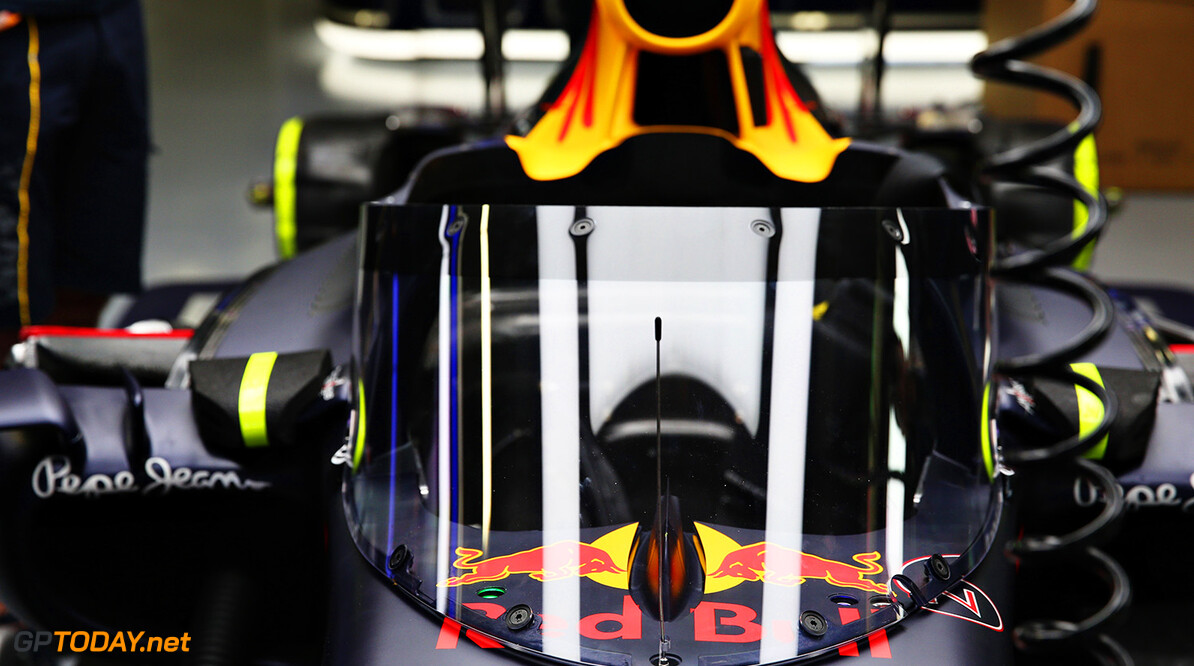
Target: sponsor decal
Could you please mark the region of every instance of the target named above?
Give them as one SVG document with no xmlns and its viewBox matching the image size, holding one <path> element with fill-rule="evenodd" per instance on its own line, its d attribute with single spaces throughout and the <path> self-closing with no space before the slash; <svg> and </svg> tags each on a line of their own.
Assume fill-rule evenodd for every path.
<svg viewBox="0 0 1194 666">
<path fill-rule="evenodd" d="M 1183 505 L 1176 487 L 1172 484 L 1162 483 L 1155 488 L 1145 485 L 1134 486 L 1125 492 L 1125 501 L 1131 508 L 1136 509 L 1144 507 L 1174 507 Z"/>
<path fill-rule="evenodd" d="M 767 635 L 782 643 L 794 643 L 797 639 L 796 629 L 792 624 L 776 621 L 767 628 L 757 621 L 757 612 L 750 607 L 738 604 L 703 601 L 693 609 L 693 640 L 700 642 L 731 643 L 755 643 Z M 596 640 L 642 640 L 643 634 L 644 615 L 629 595 L 624 595 L 620 612 L 600 612 L 581 618 L 577 624 L 571 624 L 562 618 L 548 614 L 539 614 L 540 623 L 537 629 L 544 637 L 559 637 L 570 634 Z M 436 649 L 457 649 L 461 635 L 483 648 L 503 647 L 501 643 L 492 637 L 462 626 L 458 619 L 444 618 L 437 638 Z M 500 618 L 507 610 L 502 605 L 494 603 L 465 603 L 464 606 L 483 614 L 490 619 Z M 881 656 L 880 640 L 885 645 L 886 633 L 880 637 L 872 638 L 872 655 Z"/>
<path fill-rule="evenodd" d="M 352 448 L 350 443 L 346 443 L 336 451 L 330 459 L 330 463 L 333 465 L 350 465 L 352 461 Z"/>
<path fill-rule="evenodd" d="M 127 493 L 151 494 L 156 493 L 164 494 L 174 490 L 226 489 L 259 491 L 271 487 L 268 482 L 241 478 L 236 470 L 207 470 L 184 467 L 175 468 L 165 459 L 153 456 L 145 461 L 144 470 L 150 483 L 140 487 L 131 471 L 120 471 L 113 475 L 94 474 L 83 477 L 73 473 L 70 460 L 66 456 L 54 455 L 42 459 L 34 469 L 31 481 L 33 491 L 39 498 L 47 499 L 56 495 L 80 495 L 86 497 Z"/>
<path fill-rule="evenodd" d="M 892 655 L 886 629 L 880 629 L 866 637 L 867 644 L 872 658 L 892 659 Z M 856 607 L 851 606 L 847 607 L 838 607 L 839 617 L 843 626 L 856 622 L 861 621 L 861 611 Z M 838 647 L 838 655 L 856 657 L 860 656 L 859 648 L 862 641 L 860 640 Z M 871 614 L 879 612 L 880 608 L 871 608 Z"/>
<path fill-rule="evenodd" d="M 1004 626 L 1000 612 L 988 595 L 979 587 L 968 581 L 964 581 L 955 591 L 946 592 L 930 602 L 924 609 L 930 612 L 953 617 L 986 627 L 997 632 L 1002 632 Z"/>
<path fill-rule="evenodd" d="M 450 587 L 501 580 L 513 575 L 526 575 L 537 581 L 549 581 L 577 577 L 584 577 L 607 586 L 628 590 L 628 557 L 636 525 L 630 524 L 602 536 L 591 544 L 577 541 L 563 541 L 510 554 L 480 559 L 483 551 L 458 546 L 453 565 L 461 574 L 439 582 L 437 587 Z M 561 564 L 550 570 L 543 569 L 545 559 Z M 617 558 L 612 553 L 620 553 Z"/>
<path fill-rule="evenodd" d="M 322 384 L 320 393 L 322 400 L 329 401 L 335 399 L 338 388 L 347 384 L 348 380 L 343 374 L 342 366 L 336 366 Z"/>
<path fill-rule="evenodd" d="M 953 617 L 985 627 L 997 632 L 1003 632 L 1004 624 L 1000 612 L 994 603 L 984 591 L 972 582 L 963 580 L 954 590 L 945 592 L 928 603 L 924 610 L 938 614 Z M 927 560 L 927 556 L 912 560 L 905 564 L 903 570 Z M 945 557 L 958 557 L 955 555 L 946 555 Z"/>
<path fill-rule="evenodd" d="M 1029 415 L 1035 414 L 1035 399 L 1023 384 L 1013 379 L 1009 380 L 1010 385 L 1008 389 L 1009 394 L 1013 397 L 1021 409 Z"/>
<path fill-rule="evenodd" d="M 795 587 L 812 578 L 834 585 L 887 596 L 888 586 L 868 577 L 883 573 L 879 552 L 856 553 L 849 562 L 836 561 L 767 542 L 742 545 L 714 528 L 697 523 L 706 568 L 705 595 L 712 594 L 749 582 Z M 614 530 L 590 542 L 566 541 L 486 558 L 481 550 L 458 546 L 453 566 L 458 574 L 438 582 L 438 588 L 495 582 L 514 576 L 525 576 L 536 581 L 547 582 L 580 577 L 617 589 L 628 590 L 628 559 L 638 524 L 629 524 Z M 694 640 L 699 642 L 756 643 L 766 636 L 781 642 L 796 642 L 798 628 L 782 621 L 764 628 L 755 609 L 745 605 L 704 600 L 692 609 Z M 595 640 L 640 640 L 643 635 L 643 613 L 628 594 L 619 611 L 594 613 L 572 624 L 561 618 L 542 613 L 537 630 L 546 637 L 572 634 Z M 481 647 L 501 647 L 495 639 L 462 626 L 458 619 L 444 619 L 437 642 L 436 649 L 456 649 L 461 635 Z M 891 658 L 882 629 L 868 637 L 871 656 Z M 507 610 L 499 604 L 476 602 L 463 605 L 492 619 L 501 617 Z M 842 617 L 843 625 L 859 617 Z M 545 562 L 558 563 L 546 570 Z"/>
<path fill-rule="evenodd" d="M 459 638 L 462 632 L 470 641 L 483 648 L 500 648 L 504 647 L 500 642 L 486 635 L 471 629 L 463 628 L 458 621 L 445 617 L 438 636 L 435 649 L 457 649 L 459 642 Z M 490 603 L 465 603 L 464 606 L 477 611 L 492 619 L 498 619 L 506 611 L 502 606 Z"/>
<path fill-rule="evenodd" d="M 549 581 L 575 577 L 586 577 L 604 573 L 618 574 L 626 572 L 625 568 L 615 564 L 609 553 L 590 544 L 573 541 L 561 541 L 553 544 L 507 555 L 476 560 L 484 553 L 480 550 L 462 547 L 456 549 L 457 558 L 452 565 L 459 570 L 469 569 L 468 573 L 447 579 L 439 583 L 438 587 L 453 587 L 468 584 L 500 580 L 515 574 L 525 574 L 536 581 Z M 544 569 L 544 559 L 566 562 L 552 569 Z"/>
<path fill-rule="evenodd" d="M 707 579 L 724 578 L 757 581 L 784 586 L 798 586 L 810 578 L 819 579 L 839 587 L 848 587 L 879 594 L 887 594 L 887 585 L 869 580 L 865 576 L 881 573 L 884 569 L 876 563 L 880 557 L 878 552 L 857 554 L 852 557 L 860 566 L 828 559 L 765 542 L 759 542 L 735 550 L 725 555 L 720 565 L 707 575 Z"/>
<path fill-rule="evenodd" d="M 703 601 L 692 610 L 694 618 L 694 637 L 697 642 L 749 643 L 761 640 L 764 634 L 762 625 L 754 621 L 757 617 L 757 612 L 752 608 L 737 604 Z"/>
<path fill-rule="evenodd" d="M 1194 475 L 1191 475 L 1185 488 L 1171 483 L 1161 483 L 1156 485 L 1140 484 L 1124 490 L 1124 499 L 1129 509 L 1136 510 L 1140 509 L 1177 508 L 1186 513 L 1194 512 Z M 1105 501 L 1102 491 L 1091 481 L 1085 478 L 1079 478 L 1074 481 L 1073 492 L 1074 502 L 1081 507 L 1089 507 Z"/>
<path fill-rule="evenodd" d="M 793 587 L 811 579 L 818 579 L 835 586 L 886 595 L 888 591 L 886 584 L 867 578 L 883 572 L 878 552 L 854 554 L 852 563 L 829 559 L 763 541 L 743 546 L 714 528 L 696 523 L 706 566 L 705 595 L 719 592 L 749 581 Z M 450 587 L 501 580 L 513 575 L 525 575 L 535 580 L 544 582 L 581 576 L 610 587 L 628 589 L 628 559 L 637 525 L 629 524 L 602 536 L 591 543 L 563 541 L 510 554 L 485 558 L 479 549 L 458 547 L 453 567 L 462 573 L 439 582 L 438 587 Z M 544 570 L 544 560 L 565 563 L 550 570 Z"/>
<path fill-rule="evenodd" d="M 442 582 L 440 586 L 454 586 L 499 580 L 514 575 L 524 575 L 543 582 L 575 577 L 604 578 L 607 582 L 621 580 L 625 590 L 626 566 L 598 545 L 622 542 L 627 549 L 635 527 L 631 525 L 617 529 L 590 544 L 566 541 L 505 556 L 477 560 L 479 550 L 460 548 L 456 566 L 465 573 Z M 864 577 L 881 571 L 874 553 L 861 553 L 852 558 L 859 565 L 837 562 L 845 569 L 826 569 L 822 562 L 835 562 L 789 549 L 779 550 L 780 558 L 767 559 L 768 553 L 778 552 L 773 544 L 738 546 L 728 536 L 720 535 L 735 548 L 722 544 L 722 552 L 708 562 L 711 571 L 742 571 L 738 574 L 707 575 L 707 581 L 733 581 L 732 586 L 747 580 L 784 585 L 800 585 L 800 580 L 815 577 L 840 587 L 848 587 L 887 595 L 887 587 Z M 775 622 L 765 627 L 754 608 L 740 604 L 704 600 L 691 609 L 693 641 L 742 644 L 758 642 L 766 637 L 782 642 L 796 642 L 799 628 L 789 623 Z M 599 612 L 581 618 L 574 624 L 555 616 L 540 613 L 537 631 L 546 637 L 575 635 L 594 640 L 642 640 L 644 615 L 630 596 L 625 594 L 620 611 Z M 1004 625 L 1000 612 L 985 591 L 967 580 L 958 587 L 931 601 L 925 610 L 971 622 L 1001 633 Z M 462 636 L 482 648 L 503 647 L 498 640 L 462 625 L 458 619 L 444 618 L 435 649 L 456 649 Z M 892 659 L 892 653 L 886 629 L 879 629 L 864 637 L 837 648 L 840 656 L 860 656 L 864 642 L 871 658 Z M 475 602 L 462 605 L 490 619 L 502 618 L 507 609 L 499 603 Z M 554 548 L 567 556 L 569 564 L 557 570 L 543 571 L 544 553 Z M 838 612 L 842 627 L 862 620 L 860 607 L 840 606 Z M 908 561 L 904 569 L 925 561 L 927 556 Z M 761 567 L 747 556 L 754 557 L 761 552 L 764 559 Z M 782 562 L 782 568 L 767 569 L 767 562 Z M 791 553 L 798 553 L 800 569 L 794 567 Z M 882 609 L 870 606 L 871 614 Z"/>
<path fill-rule="evenodd" d="M 817 579 L 838 587 L 852 588 L 884 595 L 888 593 L 887 585 L 867 578 L 883 572 L 878 551 L 853 555 L 854 564 L 825 558 L 767 542 L 760 542 L 743 546 L 724 534 L 704 524 L 696 523 L 707 565 L 705 593 L 709 594 L 731 588 L 745 581 L 760 581 L 764 583 L 785 586 L 797 586 L 809 579 Z"/>
</svg>

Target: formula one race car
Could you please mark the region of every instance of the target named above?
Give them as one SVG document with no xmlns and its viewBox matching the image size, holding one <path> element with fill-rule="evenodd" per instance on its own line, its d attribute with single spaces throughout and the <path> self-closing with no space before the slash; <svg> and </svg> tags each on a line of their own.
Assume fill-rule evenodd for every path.
<svg viewBox="0 0 1194 666">
<path fill-rule="evenodd" d="M 308 248 L 229 291 L 194 332 L 116 333 L 83 342 L 61 331 L 30 331 L 15 368 L 0 374 L 0 598 L 23 624 L 0 650 L 0 663 L 47 663 L 65 651 L 133 663 L 738 665 L 868 657 L 898 664 L 1141 663 L 1188 638 L 1161 634 L 1188 537 L 1173 534 L 1192 498 L 1194 393 L 1170 342 L 1126 293 L 1105 290 L 1083 272 L 1108 210 L 1090 174 L 1099 101 L 1084 83 L 1021 62 L 1072 34 L 1088 20 L 1096 2 L 1080 0 L 1051 24 L 978 55 L 976 73 L 1066 94 L 1080 110 L 1077 121 L 1034 142 L 951 164 L 912 150 L 833 135 L 775 47 L 765 0 L 688 2 L 682 14 L 643 1 L 596 0 L 585 40 L 540 104 L 496 138 L 432 151 L 420 160 L 365 150 L 384 165 L 414 163 L 399 190 L 366 205 L 358 231 L 323 240 L 293 226 L 304 209 L 294 178 L 316 151 L 291 124 L 274 194 L 289 247 Z M 1128 606 L 1130 582 L 1149 591 L 1137 608 L 1147 620 L 1112 634 L 1112 622 Z M 433 114 L 439 137 L 454 136 L 455 119 Z M 1065 228 L 1058 239 L 1039 239 L 1060 211 Z M 992 211 L 1015 220 L 997 233 Z"/>
</svg>

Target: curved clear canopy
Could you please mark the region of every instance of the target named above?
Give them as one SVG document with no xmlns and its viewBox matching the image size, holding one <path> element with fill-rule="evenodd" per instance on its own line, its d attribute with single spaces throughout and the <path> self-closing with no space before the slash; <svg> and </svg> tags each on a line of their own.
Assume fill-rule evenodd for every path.
<svg viewBox="0 0 1194 666">
<path fill-rule="evenodd" d="M 670 208 L 523 206 L 374 206 L 365 224 L 357 341 L 363 416 L 345 489 L 349 521 L 362 554 L 416 601 L 504 643 L 577 663 L 648 664 L 663 651 L 690 663 L 768 663 L 819 654 L 892 623 L 972 570 L 991 544 L 1001 502 L 982 433 L 988 356 L 990 230 L 985 210 Z M 951 573 L 943 580 L 923 564 L 932 555 L 943 555 Z"/>
</svg>

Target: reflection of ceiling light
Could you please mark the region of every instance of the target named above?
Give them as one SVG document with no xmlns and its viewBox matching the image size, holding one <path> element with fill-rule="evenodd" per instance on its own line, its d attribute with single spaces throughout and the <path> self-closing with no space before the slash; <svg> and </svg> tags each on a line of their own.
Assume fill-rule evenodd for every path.
<svg viewBox="0 0 1194 666">
<path fill-rule="evenodd" d="M 359 28 L 319 18 L 314 25 L 317 35 L 332 50 L 362 59 L 388 61 L 435 60 L 478 60 L 483 54 L 483 40 L 479 31 L 472 29 L 383 30 L 370 28 Z M 887 36 L 885 55 L 888 66 L 966 65 L 973 55 L 987 46 L 986 34 L 977 30 L 951 31 L 894 31 Z M 811 65 L 854 66 L 869 57 L 874 35 L 863 31 L 810 31 L 811 26 L 798 31 L 782 30 L 777 33 L 777 45 L 786 57 L 794 61 Z M 561 62 L 569 53 L 569 40 L 563 31 L 545 30 L 508 30 L 503 39 L 503 54 L 509 61 Z M 792 23 L 813 26 L 828 20 L 828 15 L 818 12 L 799 12 L 793 15 Z"/>
<path fill-rule="evenodd" d="M 974 54 L 986 48 L 988 42 L 984 32 L 976 30 L 961 31 L 897 31 L 889 33 L 885 42 L 884 53 L 887 66 L 907 66 L 966 65 Z M 874 34 L 862 31 L 803 32 L 781 31 L 777 33 L 777 45 L 787 59 L 812 65 L 854 66 L 869 57 L 874 47 Z"/>
<path fill-rule="evenodd" d="M 323 43 L 333 50 L 356 57 L 371 60 L 407 61 L 412 60 L 477 60 L 483 55 L 484 43 L 480 31 L 473 29 L 444 29 L 388 30 L 356 27 L 320 18 L 315 21 L 315 32 Z M 563 31 L 541 30 L 508 30 L 503 37 L 503 54 L 508 60 L 525 61 L 561 61 L 567 57 L 569 50 L 569 40 Z"/>
<path fill-rule="evenodd" d="M 628 421 L 611 426 L 606 437 L 610 442 L 630 438 L 655 437 L 657 426 L 662 434 L 670 436 L 700 438 L 732 442 L 734 438 L 734 430 L 728 425 L 692 419 L 663 418 L 659 421 L 649 420 Z"/>
<path fill-rule="evenodd" d="M 388 13 L 383 11 L 375 11 L 362 9 L 357 11 L 353 15 L 353 21 L 356 26 L 367 28 L 383 28 L 390 24 L 390 18 Z"/>
<path fill-rule="evenodd" d="M 361 106 L 383 109 L 412 104 L 451 107 L 474 113 L 481 111 L 484 93 L 480 69 L 477 63 L 456 61 L 386 62 L 364 60 L 337 53 L 327 55 L 320 68 L 319 80 L 322 90 L 332 98 L 348 101 Z M 536 102 L 558 67 L 553 63 L 535 62 L 510 62 L 507 68 L 506 97 L 511 109 L 528 107 Z"/>
<path fill-rule="evenodd" d="M 329 53 L 324 50 L 318 78 L 322 91 L 330 97 L 362 107 L 384 109 L 414 104 L 455 107 L 467 113 L 480 113 L 485 96 L 478 62 L 437 60 L 417 62 L 387 62 L 355 58 L 341 53 Z M 963 65 L 936 67 L 930 76 L 922 67 L 901 67 L 888 69 L 883 100 L 886 108 L 923 107 L 926 101 L 948 105 L 969 104 L 981 97 L 982 85 Z M 806 70 L 826 106 L 842 109 L 852 108 L 858 101 L 860 71 L 855 62 L 852 66 L 815 64 Z M 527 108 L 537 101 L 558 67 L 556 63 L 511 61 L 506 68 L 506 95 L 511 109 Z"/>
<path fill-rule="evenodd" d="M 789 19 L 790 26 L 793 30 L 804 31 L 822 31 L 828 29 L 830 25 L 830 19 L 828 14 L 824 12 L 810 11 L 794 12 Z"/>
</svg>

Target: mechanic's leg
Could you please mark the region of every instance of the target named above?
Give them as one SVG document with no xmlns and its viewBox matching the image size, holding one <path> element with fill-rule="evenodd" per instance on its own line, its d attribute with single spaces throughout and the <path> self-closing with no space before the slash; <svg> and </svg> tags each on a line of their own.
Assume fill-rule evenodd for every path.
<svg viewBox="0 0 1194 666">
<path fill-rule="evenodd" d="M 88 190 L 92 171 L 103 171 L 102 147 L 85 133 L 81 124 L 90 111 L 82 107 L 81 95 L 100 72 L 100 26 L 93 18 L 25 18 L 20 24 L 0 34 L 0 87 L 0 214 L 0 351 L 15 339 L 17 326 L 37 323 L 94 324 L 106 298 L 90 294 L 104 289 L 102 277 L 80 280 L 76 276 L 86 274 L 86 267 L 69 270 L 73 261 L 60 250 L 64 236 L 74 248 L 80 241 L 58 222 L 65 211 L 85 217 L 95 195 Z M 51 315 L 63 265 L 67 267 L 68 284 L 81 284 L 76 293 L 63 293 L 65 307 L 60 314 Z M 85 237 L 81 242 L 92 242 L 90 256 L 105 255 L 104 244 Z"/>
<path fill-rule="evenodd" d="M 31 50 L 36 50 L 36 37 L 31 45 L 29 22 L 20 20 L 13 24 L 6 21 L 4 30 L 0 31 L 0 136 L 0 328 L 4 332 L 1 338 L 5 343 L 21 323 L 21 302 L 19 268 L 24 248 L 21 227 L 27 224 L 29 179 L 26 170 L 26 147 L 30 130 L 30 69 L 28 65 Z"/>
<path fill-rule="evenodd" d="M 82 315 L 92 317 L 82 324 L 92 326 L 109 293 L 138 293 L 141 289 L 141 269 L 146 199 L 146 165 L 149 147 L 147 91 L 144 35 L 139 3 L 131 2 L 93 19 L 98 38 L 96 67 L 83 92 L 75 140 L 64 154 L 64 181 L 70 183 L 71 195 L 62 199 L 56 234 L 55 280 L 65 298 L 52 319 L 78 321 Z M 73 304 L 74 313 L 62 309 Z"/>
<path fill-rule="evenodd" d="M 46 93 L 43 80 L 44 40 L 38 20 L 26 17 L 0 32 L 0 330 L 0 344 L 8 345 L 15 337 L 17 327 L 29 324 L 46 314 L 51 305 L 52 289 L 47 279 L 43 252 L 49 251 L 51 208 L 45 166 L 49 159 L 45 145 L 47 133 L 44 108 L 57 102 L 59 95 Z"/>
</svg>

